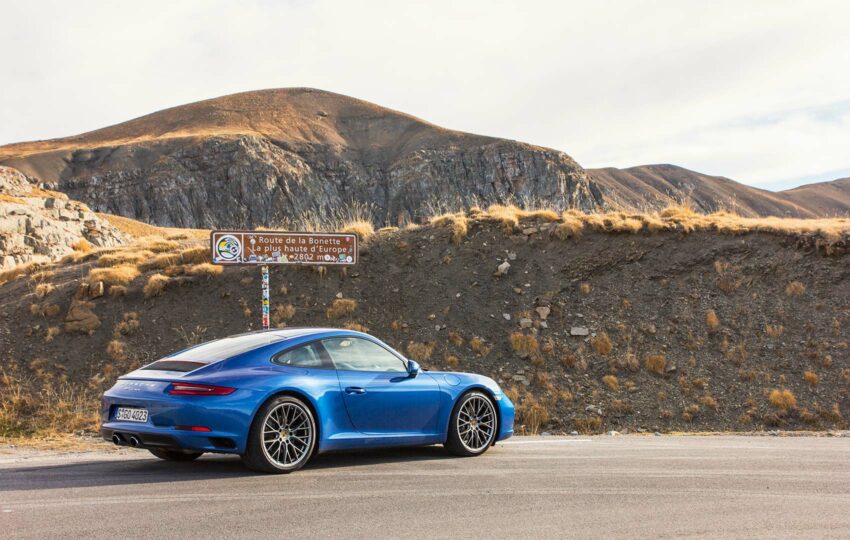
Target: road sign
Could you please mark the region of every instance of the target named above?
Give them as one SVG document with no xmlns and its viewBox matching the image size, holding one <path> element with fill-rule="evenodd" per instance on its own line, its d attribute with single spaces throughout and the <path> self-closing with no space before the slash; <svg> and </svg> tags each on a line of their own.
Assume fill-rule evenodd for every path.
<svg viewBox="0 0 850 540">
<path fill-rule="evenodd" d="M 346 266 L 357 264 L 357 237 L 353 234 L 331 233 L 289 232 L 213 230 L 210 237 L 213 263 L 224 265 L 255 265 L 259 266 L 272 264 L 297 265 Z"/>
</svg>

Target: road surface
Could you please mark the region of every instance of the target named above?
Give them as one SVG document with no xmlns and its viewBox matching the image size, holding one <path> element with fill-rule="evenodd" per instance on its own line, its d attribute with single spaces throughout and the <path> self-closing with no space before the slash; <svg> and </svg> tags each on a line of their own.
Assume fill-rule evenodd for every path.
<svg viewBox="0 0 850 540">
<path fill-rule="evenodd" d="M 255 538 L 312 537 L 345 538 L 521 537 L 526 538 L 605 537 L 850 537 L 850 437 L 618 436 L 614 437 L 515 438 L 477 458 L 450 458 L 438 447 L 320 456 L 303 470 L 287 476 L 258 475 L 244 469 L 237 458 L 209 455 L 191 464 L 164 463 L 137 449 L 66 454 L 5 449 L 0 452 L 0 535 L 4 538 Z"/>
</svg>

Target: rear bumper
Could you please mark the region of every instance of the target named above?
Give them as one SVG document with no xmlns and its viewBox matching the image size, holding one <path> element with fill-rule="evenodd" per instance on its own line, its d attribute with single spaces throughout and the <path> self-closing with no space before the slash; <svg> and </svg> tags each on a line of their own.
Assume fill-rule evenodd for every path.
<svg viewBox="0 0 850 540">
<path fill-rule="evenodd" d="M 238 438 L 229 433 L 215 432 L 197 432 L 181 430 L 170 428 L 159 428 L 143 424 L 123 422 L 112 422 L 102 425 L 101 434 L 104 440 L 124 446 L 128 446 L 140 448 L 154 448 L 240 454 L 244 452 L 239 446 Z"/>
</svg>

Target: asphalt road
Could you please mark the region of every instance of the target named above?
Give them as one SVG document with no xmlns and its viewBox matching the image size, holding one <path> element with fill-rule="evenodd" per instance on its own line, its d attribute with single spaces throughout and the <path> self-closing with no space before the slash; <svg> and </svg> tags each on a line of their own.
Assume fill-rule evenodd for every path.
<svg viewBox="0 0 850 540">
<path fill-rule="evenodd" d="M 13 450 L 0 451 L 0 538 L 241 538 L 324 537 L 387 538 L 480 537 L 750 537 L 850 537 L 850 437 L 730 437 L 620 436 L 584 438 L 515 438 L 477 458 L 450 458 L 438 447 L 321 456 L 299 472 L 285 476 L 258 475 L 244 469 L 237 458 L 207 455 L 192 464 L 166 464 L 139 450 L 66 454 Z"/>
</svg>

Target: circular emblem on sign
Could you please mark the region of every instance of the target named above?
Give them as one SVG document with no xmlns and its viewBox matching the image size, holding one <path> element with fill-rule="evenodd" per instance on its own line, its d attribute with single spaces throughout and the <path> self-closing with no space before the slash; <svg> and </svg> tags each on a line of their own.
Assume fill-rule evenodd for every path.
<svg viewBox="0 0 850 540">
<path fill-rule="evenodd" d="M 241 243 L 238 238 L 232 235 L 224 235 L 217 240 L 215 247 L 215 251 L 216 259 L 227 262 L 236 261 L 241 251 Z"/>
</svg>

